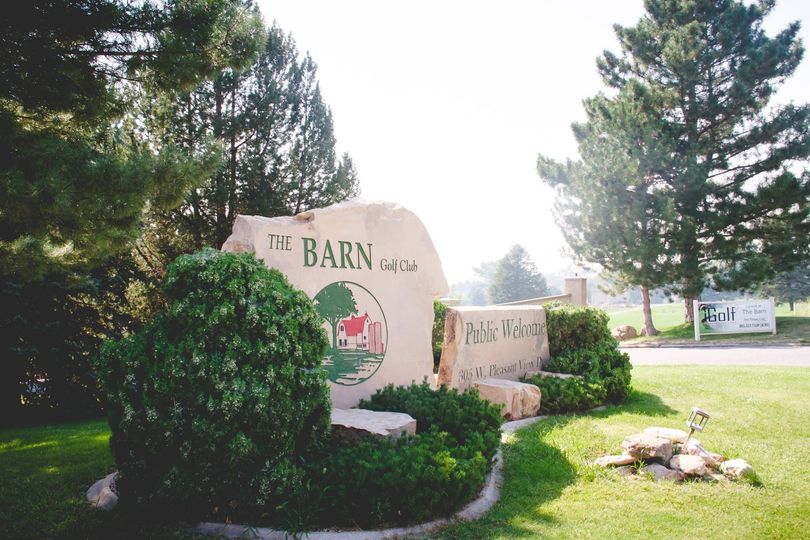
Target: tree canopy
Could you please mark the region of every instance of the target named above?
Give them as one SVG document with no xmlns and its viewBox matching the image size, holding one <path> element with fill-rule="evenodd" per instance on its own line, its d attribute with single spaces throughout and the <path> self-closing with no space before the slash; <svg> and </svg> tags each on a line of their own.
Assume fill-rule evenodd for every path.
<svg viewBox="0 0 810 540">
<path fill-rule="evenodd" d="M 579 230 L 566 233 L 572 248 L 582 259 L 601 264 L 630 284 L 652 287 L 663 283 L 688 301 L 699 296 L 704 287 L 736 289 L 764 280 L 778 268 L 793 265 L 808 256 L 810 177 L 805 167 L 810 148 L 807 105 L 775 105 L 770 102 L 779 84 L 793 73 L 804 55 L 795 22 L 773 37 L 766 36 L 761 23 L 775 3 L 769 0 L 748 4 L 730 0 L 699 1 L 646 0 L 645 14 L 635 27 L 614 26 L 622 53 L 605 52 L 598 61 L 599 74 L 612 93 L 586 100 L 587 123 L 573 126 L 581 149 L 581 162 L 561 164 L 542 156 L 538 162 L 539 173 L 549 183 L 562 188 L 557 212 L 560 223 Z"/>
<path fill-rule="evenodd" d="M 541 297 L 549 295 L 549 290 L 545 279 L 537 269 L 526 250 L 521 245 L 514 245 L 503 258 L 498 261 L 489 291 L 490 301 L 497 304 L 507 302 Z"/>
<path fill-rule="evenodd" d="M 194 84 L 227 68 L 243 68 L 252 60 L 265 35 L 260 16 L 248 2 L 225 0 L 184 0 L 150 3 L 98 0 L 79 2 L 34 0 L 7 10 L 0 25 L 0 208 L 0 274 L 32 280 L 52 271 L 75 268 L 89 269 L 126 248 L 138 233 L 138 225 L 146 206 L 169 207 L 178 204 L 183 193 L 209 173 L 216 161 L 211 154 L 193 157 L 155 138 L 147 144 L 133 144 L 119 120 L 132 105 L 128 98 L 130 89 L 148 86 L 155 92 L 171 92 Z"/>
</svg>

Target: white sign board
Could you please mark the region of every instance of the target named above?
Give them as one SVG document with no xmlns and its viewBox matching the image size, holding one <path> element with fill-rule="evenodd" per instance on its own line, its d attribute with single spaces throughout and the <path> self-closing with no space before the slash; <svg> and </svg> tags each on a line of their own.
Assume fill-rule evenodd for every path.
<svg viewBox="0 0 810 540">
<path fill-rule="evenodd" d="M 387 384 L 406 385 L 432 378 L 433 359 L 432 354 L 433 299 L 447 293 L 448 287 L 439 259 L 427 230 L 413 213 L 395 204 L 355 200 L 289 217 L 238 216 L 231 235 L 222 247 L 223 251 L 255 253 L 267 266 L 283 272 L 293 285 L 307 293 L 314 301 L 316 309 L 324 319 L 323 327 L 329 337 L 329 348 L 322 367 L 328 372 L 332 403 L 337 408 L 350 408 Z"/>
<path fill-rule="evenodd" d="M 445 335 L 437 383 L 461 390 L 471 386 L 474 381 L 488 378 L 505 379 L 516 381 L 527 372 L 541 370 L 544 362 L 550 358 L 545 309 L 539 306 L 490 306 L 486 307 L 448 307 L 445 324 Z"/>
<path fill-rule="evenodd" d="M 771 332 L 776 335 L 776 328 L 774 298 L 763 300 L 751 300 L 704 302 L 693 301 L 693 308 L 695 340 L 699 341 L 702 335 Z"/>
</svg>

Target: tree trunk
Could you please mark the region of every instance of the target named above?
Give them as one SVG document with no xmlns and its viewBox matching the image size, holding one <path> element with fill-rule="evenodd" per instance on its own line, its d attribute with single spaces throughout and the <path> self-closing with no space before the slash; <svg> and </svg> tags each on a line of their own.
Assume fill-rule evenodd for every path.
<svg viewBox="0 0 810 540">
<path fill-rule="evenodd" d="M 652 319 L 650 301 L 649 290 L 646 286 L 641 286 L 642 303 L 644 322 L 644 328 L 647 336 L 653 336 L 658 334 L 657 330 L 654 326 Z"/>
<path fill-rule="evenodd" d="M 690 324 L 694 324 L 693 311 L 693 300 L 699 300 L 699 298 L 694 298 L 686 296 L 684 298 L 684 303 L 685 313 L 684 311 L 685 319 L 685 323 Z"/>
<path fill-rule="evenodd" d="M 795 315 L 795 309 L 794 300 L 792 299 L 789 300 L 789 305 L 790 313 L 794 315 Z"/>
</svg>

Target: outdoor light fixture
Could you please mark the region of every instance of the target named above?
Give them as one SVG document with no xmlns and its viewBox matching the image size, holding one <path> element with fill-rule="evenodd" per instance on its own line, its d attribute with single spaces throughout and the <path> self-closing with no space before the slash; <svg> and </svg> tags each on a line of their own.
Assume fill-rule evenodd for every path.
<svg viewBox="0 0 810 540">
<path fill-rule="evenodd" d="M 699 431 L 703 431 L 707 422 L 710 417 L 709 413 L 706 412 L 697 407 L 692 407 L 691 412 L 686 422 L 687 426 L 690 428 L 690 432 L 684 441 L 682 447 L 685 448 L 689 440 L 696 430 Z"/>
</svg>

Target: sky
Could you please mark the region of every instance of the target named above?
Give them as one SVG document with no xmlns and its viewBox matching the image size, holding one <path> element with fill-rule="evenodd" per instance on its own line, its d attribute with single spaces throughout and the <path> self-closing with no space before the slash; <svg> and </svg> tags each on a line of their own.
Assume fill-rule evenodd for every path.
<svg viewBox="0 0 810 540">
<path fill-rule="evenodd" d="M 572 272 L 575 266 L 565 253 L 563 239 L 552 215 L 554 191 L 542 183 L 535 169 L 538 153 L 560 160 L 578 158 L 570 124 L 585 119 L 581 101 L 604 89 L 595 67 L 595 59 L 606 49 L 619 52 L 612 25 L 633 26 L 643 14 L 643 0 L 598 0 L 472 1 L 258 0 L 267 25 L 274 21 L 294 38 L 301 53 L 309 52 L 317 64 L 322 93 L 333 114 L 338 152 L 348 151 L 356 165 L 363 199 L 395 202 L 414 212 L 428 228 L 450 284 L 473 278 L 473 268 L 482 262 L 500 259 L 513 244 L 523 244 L 543 273 Z M 802 21 L 801 37 L 810 48 L 810 0 L 780 0 L 764 26 L 771 37 L 793 20 Z M 778 95 L 779 101 L 807 102 L 810 85 L 810 59 L 806 59 Z"/>
</svg>

